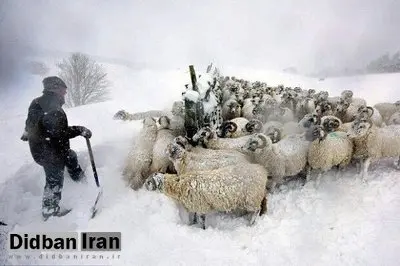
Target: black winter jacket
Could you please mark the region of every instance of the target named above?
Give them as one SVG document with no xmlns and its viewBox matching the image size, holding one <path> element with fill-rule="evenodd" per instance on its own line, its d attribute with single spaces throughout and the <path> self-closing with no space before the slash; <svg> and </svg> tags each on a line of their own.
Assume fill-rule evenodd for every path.
<svg viewBox="0 0 400 266">
<path fill-rule="evenodd" d="M 81 134 L 83 128 L 79 126 L 68 126 L 67 116 L 62 108 L 63 103 L 57 94 L 50 92 L 45 92 L 43 95 L 33 100 L 29 107 L 27 121 L 26 119 L 25 129 L 28 134 L 28 139 L 31 153 L 34 160 L 41 165 L 52 163 L 59 164 L 63 164 L 70 148 L 70 144 L 69 139 L 73 138 Z"/>
</svg>

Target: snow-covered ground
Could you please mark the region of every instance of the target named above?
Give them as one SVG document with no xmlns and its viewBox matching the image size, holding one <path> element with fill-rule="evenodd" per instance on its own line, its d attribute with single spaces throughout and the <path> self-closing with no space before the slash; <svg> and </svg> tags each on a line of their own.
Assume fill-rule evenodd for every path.
<svg viewBox="0 0 400 266">
<path fill-rule="evenodd" d="M 66 231 L 122 231 L 122 250 L 119 259 L 39 260 L 37 253 L 28 258 L 10 258 L 8 262 L 16 265 L 37 264 L 62 264 L 157 265 L 398 265 L 400 258 L 400 179 L 400 173 L 391 167 L 393 160 L 388 159 L 372 165 L 369 184 L 363 184 L 355 178 L 355 169 L 351 169 L 342 177 L 338 179 L 326 175 L 318 188 L 312 181 L 303 187 L 295 186 L 270 196 L 268 204 L 268 215 L 263 217 L 253 227 L 248 227 L 244 219 L 223 215 L 215 215 L 208 222 L 209 227 L 206 231 L 185 225 L 178 208 L 174 202 L 160 194 L 143 190 L 135 192 L 125 187 L 121 179 L 121 170 L 128 151 L 141 127 L 141 121 L 127 122 L 112 120 L 113 115 L 121 108 L 131 112 L 153 109 L 169 109 L 173 100 L 179 99 L 185 83 L 189 82 L 189 75 L 186 70 L 176 70 L 169 72 L 157 72 L 151 71 L 133 72 L 127 68 L 111 66 L 107 69 L 113 85 L 112 101 L 68 109 L 66 111 L 71 125 L 84 125 L 93 131 L 91 141 L 99 178 L 104 191 L 101 210 L 94 220 L 88 220 L 89 209 L 97 193 L 84 139 L 80 136 L 71 141 L 72 148 L 78 152 L 80 162 L 85 166 L 89 181 L 87 185 L 73 183 L 66 174 L 62 201 L 65 206 L 73 207 L 73 211 L 67 216 L 42 222 L 40 212 L 44 178 L 43 170 L 32 161 L 27 144 L 19 139 L 23 129 L 27 107 L 32 97 L 41 95 L 41 79 L 32 78 L 26 91 L 16 102 L 1 102 L 0 170 L 0 218 L 11 226 L 1 228 L 0 252 L 6 253 L 4 236 L 9 230 L 31 232 Z M 334 95 L 345 89 L 352 89 L 356 95 L 366 98 L 369 104 L 384 101 L 394 102 L 400 98 L 400 92 L 396 90 L 400 80 L 400 74 L 362 76 L 319 80 L 300 76 L 257 70 L 234 68 L 225 68 L 222 73 L 248 79 L 264 80 L 271 84 L 281 84 L 327 90 Z M 0 256 L 0 265 L 9 257 Z"/>
</svg>

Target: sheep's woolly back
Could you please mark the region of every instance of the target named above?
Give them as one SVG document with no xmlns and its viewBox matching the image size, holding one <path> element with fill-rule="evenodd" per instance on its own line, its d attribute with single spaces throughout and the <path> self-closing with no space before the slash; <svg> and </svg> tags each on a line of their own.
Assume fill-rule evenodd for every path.
<svg viewBox="0 0 400 266">
<path fill-rule="evenodd" d="M 152 163 L 153 146 L 157 136 L 157 126 L 156 121 L 152 118 L 146 118 L 143 122 L 143 127 L 136 138 L 134 146 L 131 149 L 128 155 L 123 172 L 123 176 L 130 186 L 135 190 L 139 189 L 143 184 L 149 173 L 151 163 Z"/>
<path fill-rule="evenodd" d="M 310 144 L 308 154 L 308 162 L 311 168 L 326 171 L 337 165 L 344 166 L 348 165 L 351 161 L 353 149 L 353 145 L 352 141 L 348 138 L 346 133 L 338 131 L 330 133 L 321 141 L 318 139 L 315 140 Z"/>
<path fill-rule="evenodd" d="M 247 156 L 239 152 L 232 150 L 216 150 L 200 148 L 195 148 L 192 152 L 186 151 L 183 152 L 183 156 L 177 160 L 173 160 L 175 169 L 176 169 L 178 174 L 188 173 L 193 171 L 212 170 L 217 169 L 223 167 L 239 165 L 250 162 L 250 160 Z"/>
<path fill-rule="evenodd" d="M 211 149 L 220 150 L 235 150 L 241 152 L 243 152 L 241 148 L 247 141 L 252 135 L 248 135 L 236 138 L 219 138 L 214 132 L 212 136 L 207 140 L 203 143 L 205 144 L 207 148 Z"/>
<path fill-rule="evenodd" d="M 274 144 L 273 144 L 269 137 L 267 137 L 269 143 L 264 148 L 256 150 L 253 155 L 255 161 L 260 164 L 264 166 L 268 171 L 270 175 L 275 178 L 282 178 L 286 176 L 293 176 L 297 174 L 302 171 L 305 167 L 307 162 L 307 154 L 309 142 L 305 140 L 299 135 L 291 135 Z"/>
<path fill-rule="evenodd" d="M 241 210 L 252 212 L 260 210 L 262 200 L 266 196 L 267 172 L 262 166 L 255 164 L 246 164 L 245 166 L 227 167 L 221 168 L 214 170 L 200 171 L 179 175 L 180 176 L 166 174 L 164 181 L 164 194 L 178 201 L 190 212 L 195 212 L 201 214 L 207 214 L 215 211 L 226 212 Z"/>
<path fill-rule="evenodd" d="M 367 134 L 361 137 L 354 138 L 355 150 L 354 157 L 359 158 L 368 158 L 376 159 L 384 157 L 389 157 L 400 156 L 400 125 L 392 125 L 381 128 L 379 128 L 374 125 L 372 125 Z"/>
</svg>

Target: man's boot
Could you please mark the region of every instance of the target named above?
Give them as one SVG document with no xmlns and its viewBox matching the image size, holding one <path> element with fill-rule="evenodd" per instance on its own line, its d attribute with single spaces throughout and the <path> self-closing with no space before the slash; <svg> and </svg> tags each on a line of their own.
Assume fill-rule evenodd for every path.
<svg viewBox="0 0 400 266">
<path fill-rule="evenodd" d="M 49 208 L 45 207 L 43 208 L 42 213 L 44 221 L 47 221 L 51 216 L 60 217 L 64 216 L 69 213 L 72 209 L 69 209 L 61 208 L 58 206 L 54 208 Z"/>
</svg>

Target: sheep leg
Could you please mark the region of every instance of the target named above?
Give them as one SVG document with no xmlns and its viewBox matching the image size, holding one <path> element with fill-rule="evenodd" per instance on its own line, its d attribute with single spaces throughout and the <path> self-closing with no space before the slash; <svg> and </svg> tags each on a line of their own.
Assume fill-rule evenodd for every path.
<svg viewBox="0 0 400 266">
<path fill-rule="evenodd" d="M 206 217 L 205 214 L 198 215 L 196 212 L 195 215 L 197 218 L 196 220 L 203 230 L 205 230 L 206 229 L 205 224 Z"/>
<path fill-rule="evenodd" d="M 367 181 L 368 168 L 369 168 L 371 162 L 371 158 L 367 158 L 364 162 L 363 167 L 362 178 L 362 182 L 366 183 Z"/>
<path fill-rule="evenodd" d="M 311 179 L 311 168 L 308 164 L 306 167 L 306 182 L 309 182 Z"/>
<path fill-rule="evenodd" d="M 356 165 L 356 170 L 358 174 L 361 174 L 361 170 L 362 160 L 360 159 L 361 160 L 357 160 Z"/>
<path fill-rule="evenodd" d="M 190 211 L 188 215 L 189 217 L 189 225 L 193 225 L 197 223 L 197 217 L 196 213 L 191 212 Z"/>
<path fill-rule="evenodd" d="M 261 203 L 261 209 L 259 213 L 260 217 L 261 216 L 267 213 L 267 195 L 265 195 Z"/>
<path fill-rule="evenodd" d="M 323 170 L 320 170 L 318 173 L 317 177 L 316 178 L 315 186 L 318 187 L 319 187 L 321 181 Z"/>
<path fill-rule="evenodd" d="M 400 170 L 400 155 L 399 158 L 397 162 L 396 169 Z"/>
<path fill-rule="evenodd" d="M 249 226 L 255 225 L 254 224 L 258 216 L 260 216 L 260 210 L 253 212 L 250 213 L 249 218 Z"/>
</svg>

